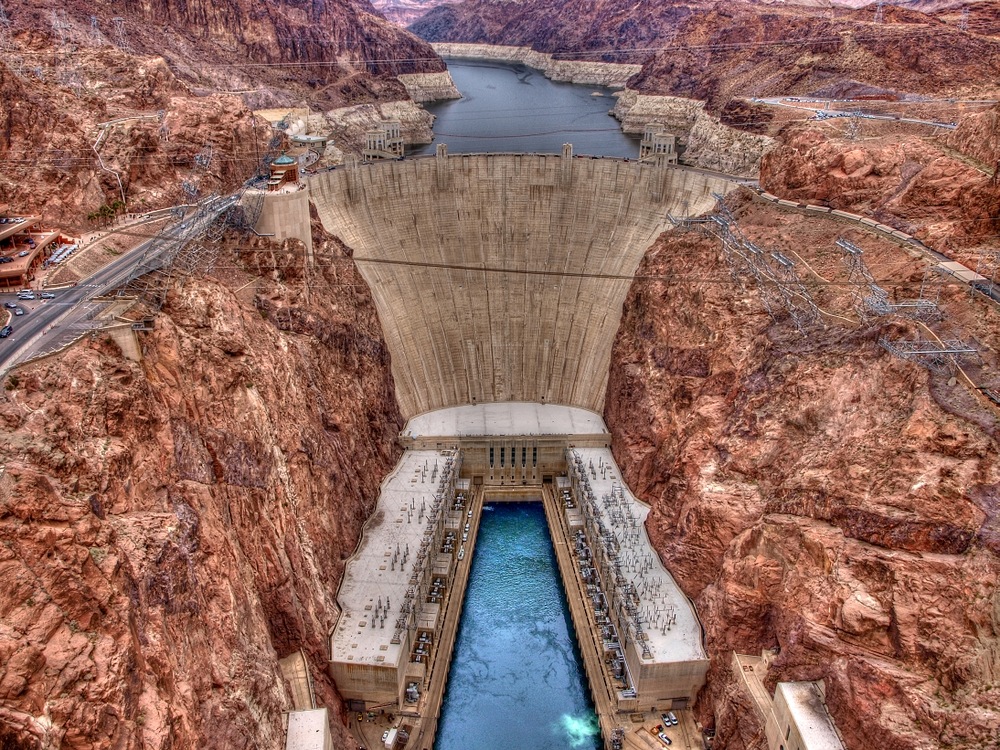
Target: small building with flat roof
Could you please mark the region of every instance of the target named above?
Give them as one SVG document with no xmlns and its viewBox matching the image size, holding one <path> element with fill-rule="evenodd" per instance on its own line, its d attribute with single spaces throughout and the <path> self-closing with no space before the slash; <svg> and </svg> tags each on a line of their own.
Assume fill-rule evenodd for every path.
<svg viewBox="0 0 1000 750">
<path fill-rule="evenodd" d="M 820 681 L 803 682 L 780 682 L 776 685 L 773 702 L 773 714 L 765 725 L 769 748 L 773 750 L 846 750 L 826 706 L 824 684 Z"/>
<path fill-rule="evenodd" d="M 778 682 L 772 698 L 764 683 L 774 653 L 765 650 L 760 656 L 732 653 L 731 667 L 737 682 L 742 687 L 765 730 L 768 750 L 846 750 L 832 717 L 827 710 L 824 681 Z"/>
<path fill-rule="evenodd" d="M 335 750 L 329 726 L 328 712 L 326 708 L 315 709 L 292 711 L 288 713 L 288 724 L 286 736 L 285 750 Z"/>
</svg>

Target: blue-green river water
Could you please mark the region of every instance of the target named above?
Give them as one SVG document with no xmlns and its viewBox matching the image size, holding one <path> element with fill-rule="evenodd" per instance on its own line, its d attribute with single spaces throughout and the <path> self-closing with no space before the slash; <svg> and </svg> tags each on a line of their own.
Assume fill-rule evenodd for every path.
<svg viewBox="0 0 1000 750">
<path fill-rule="evenodd" d="M 499 503 L 486 506 L 480 528 L 435 746 L 436 750 L 590 750 L 601 747 L 599 729 L 572 626 L 542 505 L 538 503 Z"/>
</svg>

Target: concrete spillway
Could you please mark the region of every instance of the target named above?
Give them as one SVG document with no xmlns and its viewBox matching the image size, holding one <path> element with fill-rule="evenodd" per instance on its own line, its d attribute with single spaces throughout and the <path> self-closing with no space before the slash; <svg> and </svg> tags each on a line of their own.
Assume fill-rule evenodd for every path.
<svg viewBox="0 0 1000 750">
<path fill-rule="evenodd" d="M 311 194 L 325 227 L 352 247 L 361 272 L 371 287 L 391 354 L 397 396 L 403 414 L 408 417 L 435 409 L 481 402 L 521 401 L 565 404 L 598 411 L 602 410 L 613 339 L 619 324 L 622 304 L 640 259 L 658 235 L 670 226 L 667 215 L 694 215 L 713 207 L 712 192 L 726 193 L 734 184 L 704 173 L 617 160 L 559 156 L 491 154 L 438 157 L 352 166 L 320 174 L 310 179 Z"/>
</svg>

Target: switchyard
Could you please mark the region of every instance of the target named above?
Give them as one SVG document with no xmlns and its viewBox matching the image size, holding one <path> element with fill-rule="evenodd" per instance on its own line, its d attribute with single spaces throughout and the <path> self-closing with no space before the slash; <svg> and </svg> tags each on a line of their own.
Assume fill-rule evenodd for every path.
<svg viewBox="0 0 1000 750">
<path fill-rule="evenodd" d="M 411 418 L 400 438 L 408 449 L 382 486 L 377 508 L 367 524 L 357 550 L 348 562 L 337 600 L 343 610 L 331 640 L 330 672 L 352 711 L 386 710 L 399 717 L 391 727 L 408 747 L 432 747 L 483 504 L 530 498 L 542 500 L 606 747 L 642 746 L 642 739 L 662 711 L 687 709 L 705 682 L 708 661 L 695 609 L 660 561 L 643 527 L 649 508 L 628 491 L 610 451 L 608 430 L 598 414 L 574 407 L 508 402 L 443 409 Z M 508 473 L 507 468 L 530 469 L 531 452 L 510 447 L 531 444 L 543 446 L 536 480 L 528 481 L 527 471 Z M 690 732 L 690 718 L 677 735 Z M 650 718 L 635 726 L 636 715 Z"/>
</svg>

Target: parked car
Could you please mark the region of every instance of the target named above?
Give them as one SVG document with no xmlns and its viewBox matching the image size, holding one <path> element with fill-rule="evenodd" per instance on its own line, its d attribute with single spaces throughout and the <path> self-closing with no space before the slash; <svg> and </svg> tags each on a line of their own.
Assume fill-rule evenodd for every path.
<svg viewBox="0 0 1000 750">
<path fill-rule="evenodd" d="M 25 314 L 25 310 L 23 308 L 19 307 L 15 307 L 14 311 L 13 309 L 13 314 L 16 316 L 21 316 Z"/>
<path fill-rule="evenodd" d="M 0 338 L 5 338 L 11 335 L 13 331 L 12 326 L 8 325 L 0 329 Z"/>
<path fill-rule="evenodd" d="M 671 710 L 667 715 L 670 721 L 671 725 L 675 726 L 678 725 L 679 721 L 677 717 Z"/>
<path fill-rule="evenodd" d="M 656 736 L 667 746 L 671 745 L 672 743 L 671 739 L 661 730 Z"/>
</svg>

